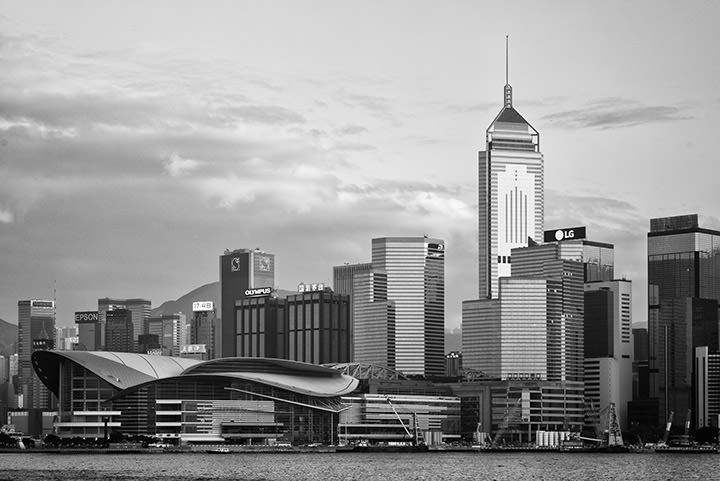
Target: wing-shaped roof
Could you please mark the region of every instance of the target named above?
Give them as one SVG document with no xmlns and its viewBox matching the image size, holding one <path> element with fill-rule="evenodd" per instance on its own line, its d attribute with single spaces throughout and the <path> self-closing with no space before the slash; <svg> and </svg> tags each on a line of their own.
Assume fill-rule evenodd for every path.
<svg viewBox="0 0 720 481">
<path fill-rule="evenodd" d="M 38 375 L 45 385 L 54 393 L 58 393 L 59 374 L 56 366 L 61 359 L 67 359 L 79 364 L 119 390 L 124 390 L 153 380 L 176 376 L 192 366 L 201 362 L 197 360 L 164 356 L 156 356 L 132 353 L 123 353 L 100 351 L 36 351 L 32 356 L 33 365 Z"/>
<path fill-rule="evenodd" d="M 73 351 L 36 351 L 32 356 L 33 365 L 39 377 L 50 390 L 57 395 L 59 387 L 59 371 L 57 367 L 60 360 L 66 359 L 77 363 L 110 384 L 118 390 L 113 397 L 123 396 L 122 391 L 131 390 L 162 379 L 209 377 L 243 379 L 277 387 L 293 392 L 320 397 L 334 397 L 348 394 L 356 389 L 359 381 L 336 370 L 321 366 L 288 360 L 261 358 L 228 358 L 206 361 L 165 356 L 156 356 L 130 353 Z"/>
</svg>

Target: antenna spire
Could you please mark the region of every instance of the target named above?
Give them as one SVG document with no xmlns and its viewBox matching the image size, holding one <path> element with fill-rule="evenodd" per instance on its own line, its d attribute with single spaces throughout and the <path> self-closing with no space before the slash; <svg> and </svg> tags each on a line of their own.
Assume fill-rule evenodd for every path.
<svg viewBox="0 0 720 481">
<path fill-rule="evenodd" d="M 506 83 L 504 89 L 504 103 L 506 108 L 512 108 L 512 88 L 509 84 L 509 35 L 506 35 Z"/>
<path fill-rule="evenodd" d="M 509 83 L 509 73 L 508 75 L 509 69 L 509 35 L 506 35 L 506 85 L 510 84 Z"/>
</svg>

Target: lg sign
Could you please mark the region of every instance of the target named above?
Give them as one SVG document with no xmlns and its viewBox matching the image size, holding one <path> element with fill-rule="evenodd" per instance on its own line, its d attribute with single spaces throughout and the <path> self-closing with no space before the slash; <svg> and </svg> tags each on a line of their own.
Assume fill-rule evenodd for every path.
<svg viewBox="0 0 720 481">
<path fill-rule="evenodd" d="M 586 227 L 580 227 L 566 228 L 549 231 L 544 231 L 544 242 L 551 242 L 569 240 L 584 239 L 586 236 Z"/>
</svg>

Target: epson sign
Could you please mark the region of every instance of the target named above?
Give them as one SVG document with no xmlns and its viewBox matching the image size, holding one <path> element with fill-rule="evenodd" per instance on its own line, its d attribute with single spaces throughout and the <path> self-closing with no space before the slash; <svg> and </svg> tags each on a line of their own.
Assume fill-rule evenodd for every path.
<svg viewBox="0 0 720 481">
<path fill-rule="evenodd" d="M 558 242 L 562 241 L 571 240 L 584 239 L 586 236 L 586 228 L 583 226 L 579 227 L 565 228 L 554 230 L 544 231 L 544 242 Z"/>
<path fill-rule="evenodd" d="M 260 297 L 269 296 L 272 292 L 272 287 L 263 287 L 261 288 L 250 288 L 245 290 L 244 293 L 246 297 Z"/>
<path fill-rule="evenodd" d="M 83 311 L 81 312 L 75 312 L 75 323 L 95 323 L 99 321 L 99 315 L 97 311 Z"/>
</svg>

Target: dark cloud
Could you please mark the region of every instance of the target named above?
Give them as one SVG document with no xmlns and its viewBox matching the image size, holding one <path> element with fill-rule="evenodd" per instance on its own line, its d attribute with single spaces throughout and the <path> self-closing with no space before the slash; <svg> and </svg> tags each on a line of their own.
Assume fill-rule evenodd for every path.
<svg viewBox="0 0 720 481">
<path fill-rule="evenodd" d="M 573 129 L 590 128 L 611 129 L 639 125 L 646 125 L 651 123 L 672 122 L 692 119 L 693 117 L 685 113 L 685 109 L 677 106 L 651 105 L 643 105 L 637 102 L 619 98 L 607 98 L 586 104 L 585 108 L 561 111 L 544 116 L 542 119 L 561 127 Z"/>
</svg>

